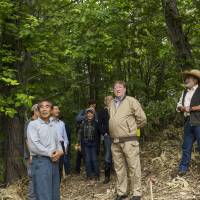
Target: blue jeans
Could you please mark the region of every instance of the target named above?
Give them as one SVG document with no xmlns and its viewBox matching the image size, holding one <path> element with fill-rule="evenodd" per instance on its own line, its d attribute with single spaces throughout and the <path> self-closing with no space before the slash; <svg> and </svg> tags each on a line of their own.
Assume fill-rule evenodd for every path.
<svg viewBox="0 0 200 200">
<path fill-rule="evenodd" d="M 111 167 L 112 158 L 111 149 L 111 139 L 109 135 L 105 135 L 104 138 L 104 155 L 105 167 L 106 169 Z"/>
<path fill-rule="evenodd" d="M 94 175 L 95 177 L 99 177 L 99 164 L 97 152 L 97 148 L 95 143 L 85 143 L 84 146 L 85 160 L 85 164 L 86 174 L 88 178 L 93 176 Z"/>
<path fill-rule="evenodd" d="M 35 194 L 33 182 L 32 177 L 31 167 L 32 163 L 31 165 L 27 160 L 27 171 L 29 179 L 28 192 L 28 200 L 36 200 L 36 195 Z"/>
<path fill-rule="evenodd" d="M 36 197 L 37 200 L 60 200 L 60 185 L 59 170 L 59 166 L 58 162 L 52 162 L 50 158 L 38 156 L 39 157 L 33 157 L 32 164 L 32 177 L 35 191 Z"/>
<path fill-rule="evenodd" d="M 200 126 L 193 126 L 188 122 L 187 122 L 184 127 L 184 135 L 182 149 L 182 158 L 179 167 L 179 171 L 187 171 L 189 167 L 189 164 L 191 159 L 192 147 L 195 140 L 197 140 L 198 148 L 199 153 L 200 151 Z"/>
</svg>

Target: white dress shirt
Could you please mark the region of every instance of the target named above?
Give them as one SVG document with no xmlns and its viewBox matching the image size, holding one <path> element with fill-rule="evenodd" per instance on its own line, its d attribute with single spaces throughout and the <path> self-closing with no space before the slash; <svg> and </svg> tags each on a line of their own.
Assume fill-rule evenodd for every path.
<svg viewBox="0 0 200 200">
<path fill-rule="evenodd" d="M 65 127 L 65 123 L 61 120 L 60 119 L 52 118 L 52 121 L 54 124 L 58 134 L 58 138 L 60 142 L 64 142 L 64 146 L 66 150 L 67 148 L 67 147 L 69 143 L 69 142 L 66 131 Z"/>
</svg>

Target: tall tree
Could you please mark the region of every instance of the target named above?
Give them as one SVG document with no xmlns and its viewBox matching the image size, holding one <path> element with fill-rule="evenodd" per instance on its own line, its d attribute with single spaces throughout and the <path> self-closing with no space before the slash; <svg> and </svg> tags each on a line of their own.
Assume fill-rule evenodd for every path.
<svg viewBox="0 0 200 200">
<path fill-rule="evenodd" d="M 192 65 L 192 59 L 191 46 L 188 41 L 187 35 L 184 33 L 183 28 L 182 19 L 179 13 L 177 6 L 177 1 L 175 0 L 162 0 L 162 3 L 164 11 L 165 18 L 167 26 L 170 39 L 175 49 L 176 53 L 177 65 L 183 70 L 190 68 Z"/>
</svg>

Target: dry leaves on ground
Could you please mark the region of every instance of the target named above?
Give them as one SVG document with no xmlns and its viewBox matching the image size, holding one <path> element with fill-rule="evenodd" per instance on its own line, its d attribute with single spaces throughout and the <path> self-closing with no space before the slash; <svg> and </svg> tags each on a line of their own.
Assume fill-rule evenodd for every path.
<svg viewBox="0 0 200 200">
<path fill-rule="evenodd" d="M 200 183 L 199 185 L 200 177 L 199 173 L 200 165 L 200 161 L 199 157 L 197 153 L 193 153 L 190 171 L 185 177 L 174 176 L 174 172 L 176 171 L 180 160 L 181 154 L 181 142 L 176 140 L 164 140 L 157 142 L 146 142 L 141 145 L 142 178 L 143 196 L 143 200 L 191 200 L 193 199 L 200 200 Z M 100 182 L 92 181 L 86 181 L 83 174 L 79 176 L 75 175 L 65 177 L 62 182 L 61 189 L 61 200 L 113 200 L 115 196 L 115 175 L 112 175 L 112 180 L 109 184 L 105 185 L 102 183 L 103 179 L 103 171 Z M 0 200 L 22 200 L 26 199 L 27 187 L 27 181 L 23 180 L 13 185 L 10 186 L 5 189 L 0 189 Z"/>
</svg>

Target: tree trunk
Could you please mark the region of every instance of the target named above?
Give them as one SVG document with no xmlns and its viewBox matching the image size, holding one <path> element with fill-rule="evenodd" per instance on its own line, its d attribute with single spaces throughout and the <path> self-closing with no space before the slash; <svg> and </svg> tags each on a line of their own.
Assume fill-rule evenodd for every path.
<svg viewBox="0 0 200 200">
<path fill-rule="evenodd" d="M 6 164 L 5 179 L 6 183 L 10 183 L 18 179 L 23 177 L 25 173 L 25 166 L 23 162 L 23 135 L 23 121 L 19 116 L 15 116 L 13 119 L 4 117 L 4 131 L 6 135 L 6 143 L 5 150 Z"/>
<path fill-rule="evenodd" d="M 177 66 L 184 70 L 190 68 L 192 63 L 192 60 L 191 47 L 188 41 L 186 36 L 183 31 L 181 18 L 177 7 L 177 1 L 175 0 L 162 0 L 162 3 L 164 11 L 165 19 L 168 31 L 169 37 L 175 49 L 176 53 Z"/>
</svg>

